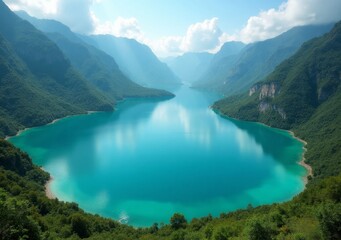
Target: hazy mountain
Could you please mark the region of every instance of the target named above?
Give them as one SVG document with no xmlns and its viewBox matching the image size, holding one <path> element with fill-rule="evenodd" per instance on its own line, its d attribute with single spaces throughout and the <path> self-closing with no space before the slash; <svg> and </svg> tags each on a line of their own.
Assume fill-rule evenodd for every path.
<svg viewBox="0 0 341 240">
<path fill-rule="evenodd" d="M 341 22 L 338 22 L 330 33 L 305 43 L 296 54 L 281 64 L 262 82 L 256 84 L 250 88 L 249 92 L 242 95 L 228 98 L 215 103 L 214 108 L 229 116 L 246 120 L 257 121 L 276 127 L 294 129 L 302 137 L 309 141 L 307 158 L 316 170 L 315 175 L 337 175 L 341 169 L 341 111 L 341 77 Z M 312 147 L 314 151 L 309 150 Z"/>
<path fill-rule="evenodd" d="M 242 92 L 250 87 L 254 83 L 263 79 L 268 74 L 275 69 L 276 66 L 286 59 L 294 54 L 304 42 L 311 39 L 322 35 L 327 32 L 332 28 L 333 24 L 329 24 L 325 25 L 296 27 L 272 39 L 254 43 L 247 46 L 242 50 L 238 56 L 230 58 L 213 63 L 208 72 L 196 85 L 198 87 L 205 88 L 222 92 L 227 95 L 230 95 Z"/>
<path fill-rule="evenodd" d="M 113 57 L 122 71 L 131 79 L 135 82 L 143 86 L 154 87 L 159 87 L 161 88 L 166 85 L 180 84 L 179 80 L 166 64 L 161 62 L 154 54 L 149 47 L 132 39 L 122 38 L 115 37 L 111 35 L 94 35 L 90 37 L 83 36 L 83 38 L 86 42 L 95 46 Z"/>
<path fill-rule="evenodd" d="M 163 60 L 178 77 L 183 81 L 188 83 L 192 83 L 198 80 L 201 75 L 207 70 L 210 63 L 213 57 L 213 54 L 207 53 L 185 53 L 180 56 L 167 58 Z"/>
<path fill-rule="evenodd" d="M 78 35 L 74 34 L 68 27 L 57 21 L 33 18 L 24 12 L 16 12 L 22 18 L 29 21 L 31 23 L 37 28 L 42 31 L 54 42 L 58 45 L 58 46 L 68 58 L 76 69 L 88 80 L 104 93 L 108 97 L 113 100 L 125 97 L 154 96 L 171 95 L 164 91 L 144 88 L 133 82 L 124 75 L 121 71 L 113 58 L 102 51 L 80 39 Z"/>
<path fill-rule="evenodd" d="M 238 57 L 238 55 L 242 50 L 245 46 L 245 44 L 238 42 L 226 42 L 221 48 L 213 57 L 209 65 L 206 67 L 204 72 L 200 76 L 197 81 L 192 84 L 196 87 L 203 87 L 205 88 L 210 85 L 215 86 L 220 84 L 222 80 L 221 78 L 224 74 L 226 72 L 231 68 L 236 61 Z"/>
<path fill-rule="evenodd" d="M 0 116 L 2 120 L 0 135 L 7 134 L 11 134 L 19 128 L 23 126 L 32 126 L 49 122 L 56 118 L 75 113 L 83 113 L 90 110 L 113 110 L 113 103 L 98 91 L 90 84 L 72 67 L 58 47 L 43 34 L 36 29 L 29 23 L 23 20 L 16 15 L 0 0 L 0 13 L 1 19 L 0 24 L 1 46 L 1 68 L 0 75 L 1 87 Z"/>
</svg>

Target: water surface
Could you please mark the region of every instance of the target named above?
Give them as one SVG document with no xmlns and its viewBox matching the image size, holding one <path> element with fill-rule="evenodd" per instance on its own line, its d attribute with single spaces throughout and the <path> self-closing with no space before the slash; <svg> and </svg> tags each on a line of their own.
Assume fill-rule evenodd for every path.
<svg viewBox="0 0 341 240">
<path fill-rule="evenodd" d="M 288 200 L 305 188 L 301 177 L 305 175 L 305 169 L 297 164 L 302 154 L 302 143 L 292 138 L 289 133 L 254 123 L 244 122 L 223 118 L 212 111 L 209 107 L 218 96 L 194 90 L 184 86 L 175 92 L 176 97 L 170 100 L 159 101 L 148 99 L 141 100 L 133 99 L 127 100 L 119 104 L 115 112 L 68 117 L 53 124 L 27 130 L 9 140 L 14 144 L 30 154 L 34 162 L 50 172 L 54 180 L 51 185 L 52 192 L 61 200 L 77 202 L 86 211 L 117 219 L 124 219 L 134 226 L 147 226 L 157 222 L 167 223 L 174 212 L 181 212 L 189 219 L 210 214 L 217 216 L 221 213 L 245 207 L 249 204 L 258 205 Z"/>
</svg>

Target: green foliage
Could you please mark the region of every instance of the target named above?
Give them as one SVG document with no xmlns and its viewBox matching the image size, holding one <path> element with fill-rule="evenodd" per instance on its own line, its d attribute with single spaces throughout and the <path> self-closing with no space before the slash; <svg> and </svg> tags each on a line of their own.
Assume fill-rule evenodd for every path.
<svg viewBox="0 0 341 240">
<path fill-rule="evenodd" d="M 187 222 L 187 221 L 184 216 L 184 215 L 179 213 L 175 213 L 171 218 L 170 221 L 171 227 L 176 230 L 182 228 L 186 228 Z"/>
<path fill-rule="evenodd" d="M 260 220 L 253 220 L 249 225 L 246 231 L 247 231 L 247 239 L 252 240 L 271 240 L 271 238 L 269 232 L 259 221 Z"/>
<path fill-rule="evenodd" d="M 27 210 L 28 204 L 24 201 L 18 200 L 15 198 L 8 198 L 5 192 L 0 191 L 0 239 L 6 240 L 27 239 L 40 239 L 39 229 L 38 225 L 29 215 Z"/>
<path fill-rule="evenodd" d="M 322 232 L 324 239 L 328 239 L 333 240 L 341 239 L 341 205 L 340 203 L 334 204 L 336 203 L 327 203 L 322 205 L 318 213 L 318 216 Z"/>
<path fill-rule="evenodd" d="M 228 240 L 232 235 L 231 230 L 227 227 L 220 227 L 218 228 L 217 228 L 213 236 L 213 239 L 216 240 Z"/>
<path fill-rule="evenodd" d="M 91 233 L 89 228 L 90 226 L 89 222 L 88 221 L 82 214 L 78 213 L 75 213 L 70 216 L 71 221 L 71 225 L 72 231 L 76 233 L 80 238 L 85 238 L 89 237 Z"/>
</svg>

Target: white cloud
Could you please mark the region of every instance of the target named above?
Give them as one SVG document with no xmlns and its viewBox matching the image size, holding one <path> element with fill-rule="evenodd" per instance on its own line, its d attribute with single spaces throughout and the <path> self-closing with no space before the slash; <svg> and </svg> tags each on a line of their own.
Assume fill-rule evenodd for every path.
<svg viewBox="0 0 341 240">
<path fill-rule="evenodd" d="M 249 18 L 245 27 L 241 30 L 236 39 L 246 42 L 251 42 L 263 40 L 274 37 L 286 31 L 295 26 L 327 23 L 339 20 L 341 17 L 341 0 L 288 0 L 288 1 L 280 5 L 278 9 L 269 9 L 269 10 L 260 12 L 258 16 L 253 16 Z"/>
<path fill-rule="evenodd" d="M 184 38 L 182 42 L 181 49 L 184 51 L 198 52 L 211 50 L 217 47 L 220 43 L 219 39 L 223 33 L 218 26 L 218 18 L 214 18 L 206 20 L 201 22 L 190 25 Z"/>
<path fill-rule="evenodd" d="M 274 37 L 286 31 L 295 26 L 311 24 L 315 24 L 331 22 L 340 20 L 341 4 L 341 0 L 288 0 L 283 3 L 276 9 L 269 9 L 249 18 L 245 26 L 239 31 L 231 35 L 222 31 L 218 25 L 218 18 L 212 18 L 190 25 L 183 36 L 166 36 L 152 40 L 147 38 L 143 33 L 136 18 L 125 18 L 119 17 L 114 22 L 102 21 L 91 12 L 92 5 L 104 1 L 102 0 L 4 0 L 9 7 L 13 10 L 24 10 L 33 16 L 40 18 L 50 18 L 58 20 L 66 24 L 74 31 L 82 33 L 109 34 L 122 37 L 133 38 L 150 46 L 157 55 L 162 56 L 177 55 L 187 52 L 201 52 L 205 51 L 214 52 L 218 51 L 222 44 L 228 41 L 236 40 L 248 43 L 263 40 Z"/>
<path fill-rule="evenodd" d="M 218 25 L 218 18 L 209 19 L 196 23 L 189 26 L 184 36 L 172 36 L 164 37 L 152 43 L 152 47 L 155 52 L 159 55 L 163 56 L 170 55 L 178 55 L 185 52 L 194 52 L 215 51 L 221 47 L 222 41 L 227 35 L 222 32 Z"/>
<path fill-rule="evenodd" d="M 33 0 L 5 0 L 6 4 L 13 10 L 24 10 L 29 14 L 36 17 L 41 18 L 48 18 L 55 19 L 69 26 L 73 31 L 83 33 L 91 33 L 94 28 L 90 10 L 91 5 L 100 0 Z"/>
<path fill-rule="evenodd" d="M 108 21 L 102 22 L 96 17 L 94 13 L 92 13 L 92 17 L 94 24 L 95 29 L 94 30 L 94 34 L 109 34 L 114 35 L 120 37 L 132 38 L 134 39 L 141 40 L 143 39 L 143 35 L 137 20 L 136 18 L 126 18 L 118 17 L 115 21 L 115 22 Z"/>
<path fill-rule="evenodd" d="M 94 29 L 94 25 L 91 14 L 90 9 L 91 5 L 96 1 L 92 0 L 59 0 L 58 9 L 57 13 L 55 17 L 57 19 L 69 26 L 73 31 L 81 33 L 92 33 Z"/>
<path fill-rule="evenodd" d="M 5 0 L 5 2 L 13 11 L 23 10 L 27 12 L 31 15 L 37 16 L 41 16 L 41 17 L 52 14 L 56 14 L 59 0 L 34 0 L 36 1 L 28 0 Z"/>
</svg>

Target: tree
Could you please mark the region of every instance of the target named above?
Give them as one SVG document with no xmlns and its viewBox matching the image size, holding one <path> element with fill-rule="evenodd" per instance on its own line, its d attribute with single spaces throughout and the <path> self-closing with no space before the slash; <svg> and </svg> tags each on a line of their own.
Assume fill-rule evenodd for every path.
<svg viewBox="0 0 341 240">
<path fill-rule="evenodd" d="M 247 233 L 247 239 L 252 240 L 271 240 L 270 234 L 269 233 L 262 225 L 258 220 L 253 220 L 250 224 Z"/>
<path fill-rule="evenodd" d="M 186 228 L 187 222 L 187 221 L 184 216 L 184 215 L 179 213 L 175 213 L 171 218 L 170 220 L 171 226 L 172 228 L 176 230 L 182 228 Z"/>
<path fill-rule="evenodd" d="M 231 236 L 232 234 L 230 229 L 226 227 L 221 227 L 217 229 L 214 234 L 214 240 L 228 240 Z"/>
<path fill-rule="evenodd" d="M 324 205 L 323 205 L 319 211 L 318 213 L 318 217 L 320 224 L 321 229 L 324 239 L 332 240 L 341 239 L 341 205 L 339 202 L 338 204 L 332 203 L 328 203 Z"/>
<path fill-rule="evenodd" d="M 40 239 L 40 235 L 38 226 L 36 222 L 29 217 L 26 217 L 29 215 L 27 211 L 28 207 L 27 203 L 23 201 L 18 201 L 13 198 L 8 198 L 0 192 L 0 239 L 6 240 L 27 239 Z"/>
<path fill-rule="evenodd" d="M 90 236 L 89 222 L 87 220 L 84 216 L 79 213 L 76 213 L 71 216 L 71 221 L 72 231 L 76 233 L 80 238 L 86 238 Z"/>
</svg>

